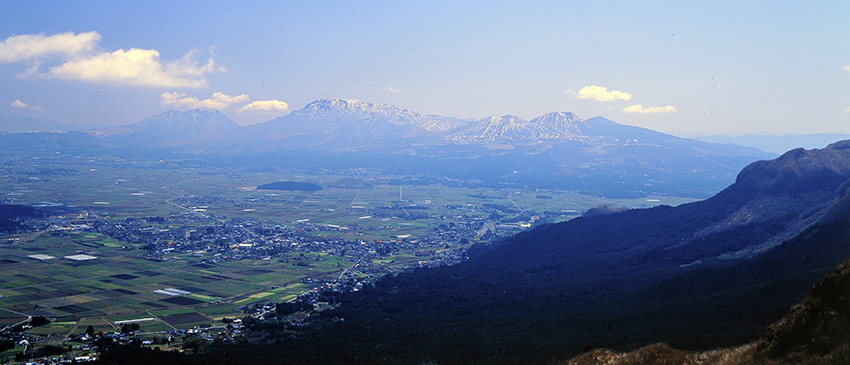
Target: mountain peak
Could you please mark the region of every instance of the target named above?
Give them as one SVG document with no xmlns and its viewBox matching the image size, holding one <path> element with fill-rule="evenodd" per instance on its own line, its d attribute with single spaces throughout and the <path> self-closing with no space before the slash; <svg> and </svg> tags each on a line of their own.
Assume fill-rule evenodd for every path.
<svg viewBox="0 0 850 365">
<path fill-rule="evenodd" d="M 601 116 L 595 116 L 597 117 L 589 118 L 584 121 L 592 125 L 602 125 L 609 126 L 614 125 L 618 125 L 620 124 L 608 119 Z"/>
<path fill-rule="evenodd" d="M 377 114 L 387 116 L 395 114 L 414 114 L 410 112 L 393 106 L 381 104 L 376 104 L 350 99 L 319 99 L 308 104 L 303 108 L 297 111 L 293 112 L 295 116 L 310 118 L 335 116 L 349 118 L 362 118 L 368 115 L 373 115 Z"/>
<path fill-rule="evenodd" d="M 841 141 L 830 145 L 825 148 L 808 150 L 798 148 L 787 152 L 773 160 L 756 162 L 743 169 L 737 177 L 736 185 L 756 191 L 760 191 L 770 194 L 784 194 L 794 195 L 802 191 L 833 189 L 850 176 L 850 154 L 845 150 L 850 149 L 850 141 Z"/>
<path fill-rule="evenodd" d="M 484 123 L 488 123 L 495 124 L 493 123 L 514 122 L 527 122 L 522 118 L 514 115 L 509 114 L 501 116 L 497 116 L 495 115 L 487 117 L 478 122 Z"/>
<path fill-rule="evenodd" d="M 541 119 L 545 120 L 554 119 L 562 119 L 569 120 L 582 121 L 582 119 L 571 112 L 550 112 L 532 120 Z"/>
<path fill-rule="evenodd" d="M 558 128 L 565 128 L 573 130 L 574 134 L 582 134 L 580 130 L 577 129 L 579 124 L 586 124 L 581 118 L 570 112 L 551 112 L 531 120 L 530 123 Z"/>
<path fill-rule="evenodd" d="M 349 108 L 355 106 L 371 106 L 375 104 L 373 104 L 354 99 L 319 99 L 312 102 L 306 105 L 304 109 L 317 108 L 315 107 L 328 108 Z"/>
<path fill-rule="evenodd" d="M 197 109 L 183 112 L 171 109 L 152 117 L 129 125 L 94 132 L 94 134 L 107 138 L 110 142 L 120 145 L 147 146 L 175 146 L 185 144 L 196 144 L 216 140 L 227 134 L 240 129 L 239 125 L 219 111 L 213 111 Z"/>
</svg>

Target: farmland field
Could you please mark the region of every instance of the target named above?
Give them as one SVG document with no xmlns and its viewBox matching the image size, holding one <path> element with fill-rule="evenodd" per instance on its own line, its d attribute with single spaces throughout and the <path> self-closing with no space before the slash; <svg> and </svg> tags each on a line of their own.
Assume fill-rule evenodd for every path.
<svg viewBox="0 0 850 365">
<path fill-rule="evenodd" d="M 152 318 L 138 323 L 143 331 L 155 332 L 196 326 L 240 316 L 237 308 L 248 304 L 289 300 L 323 282 L 332 281 L 348 268 L 355 275 L 366 276 L 361 267 L 407 267 L 429 259 L 457 241 L 444 242 L 367 259 L 317 250 L 303 250 L 260 259 L 221 260 L 207 251 L 175 252 L 153 258 L 144 244 L 134 243 L 82 228 L 97 222 L 119 225 L 147 217 L 181 218 L 180 223 L 151 221 L 145 229 L 154 232 L 192 232 L 219 222 L 262 222 L 292 229 L 322 239 L 368 242 L 413 242 L 447 225 L 477 225 L 483 228 L 465 244 L 474 244 L 485 230 L 495 230 L 499 221 L 538 219 L 555 222 L 574 218 L 589 208 L 604 204 L 644 208 L 661 204 L 676 205 L 691 200 L 668 196 L 626 200 L 614 200 L 557 190 L 492 189 L 447 181 L 429 184 L 406 184 L 404 176 L 383 176 L 374 171 L 355 169 L 320 175 L 286 171 L 255 171 L 248 169 L 214 169 L 179 161 L 126 161 L 107 156 L 97 158 L 51 154 L 32 156 L 1 154 L 0 194 L 6 204 L 16 204 L 69 207 L 66 211 L 34 221 L 41 229 L 0 237 L 0 322 L 15 323 L 37 314 L 52 319 L 51 325 L 28 330 L 35 335 L 65 335 L 81 332 L 90 324 L 98 331 L 116 331 L 116 322 Z M 277 181 L 309 182 L 325 188 L 316 192 L 257 190 L 258 185 Z"/>
</svg>

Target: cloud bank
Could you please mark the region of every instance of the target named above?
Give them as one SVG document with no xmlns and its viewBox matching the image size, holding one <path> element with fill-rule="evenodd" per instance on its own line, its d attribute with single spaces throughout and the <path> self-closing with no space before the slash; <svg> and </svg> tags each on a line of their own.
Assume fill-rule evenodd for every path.
<svg viewBox="0 0 850 365">
<path fill-rule="evenodd" d="M 195 97 L 189 97 L 184 94 L 175 92 L 171 93 L 166 93 L 161 94 L 161 100 L 160 104 L 163 106 L 194 109 L 217 110 L 225 109 L 232 104 L 244 102 L 249 100 L 249 96 L 245 94 L 234 96 L 229 96 L 220 92 L 214 93 L 209 99 L 201 100 Z"/>
<path fill-rule="evenodd" d="M 618 90 L 607 91 L 607 88 L 593 85 L 589 86 L 585 86 L 579 90 L 575 97 L 578 99 L 586 99 L 600 101 L 623 100 L 628 100 L 632 98 L 632 95 Z"/>
<path fill-rule="evenodd" d="M 182 59 L 171 61 L 162 61 L 158 50 L 132 48 L 128 50 L 120 49 L 113 52 L 96 51 L 96 45 L 102 38 L 97 32 L 79 33 L 71 32 L 49 36 L 37 34 L 13 36 L 0 43 L 0 63 L 11 63 L 31 60 L 32 65 L 22 77 L 38 76 L 43 77 L 106 84 L 141 86 L 198 88 L 208 87 L 206 74 L 224 72 L 225 68 L 217 65 L 211 57 L 203 65 L 193 59 L 200 52 L 196 50 L 188 52 Z M 60 57 L 60 64 L 43 73 L 39 71 L 43 62 L 50 57 Z"/>
<path fill-rule="evenodd" d="M 658 106 L 652 107 L 644 107 L 640 104 L 636 104 L 622 109 L 623 112 L 630 113 L 641 113 L 645 114 L 650 113 L 658 113 L 675 112 L 678 110 L 674 106 L 670 106 L 670 105 L 662 107 Z"/>
<path fill-rule="evenodd" d="M 288 104 L 284 102 L 274 99 L 276 100 L 271 100 L 255 101 L 249 104 L 243 106 L 236 111 L 240 113 L 250 111 L 253 112 L 269 112 L 284 111 L 288 110 Z"/>
</svg>

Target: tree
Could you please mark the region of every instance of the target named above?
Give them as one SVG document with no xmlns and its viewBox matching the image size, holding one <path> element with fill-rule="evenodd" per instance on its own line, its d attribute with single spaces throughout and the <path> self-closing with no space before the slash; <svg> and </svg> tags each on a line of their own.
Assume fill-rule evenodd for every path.
<svg viewBox="0 0 850 365">
<path fill-rule="evenodd" d="M 64 354 L 65 350 L 62 346 L 52 345 L 46 345 L 36 349 L 35 352 L 36 357 L 40 357 L 58 355 Z"/>
<path fill-rule="evenodd" d="M 85 333 L 90 336 L 93 336 L 95 332 L 94 331 L 94 327 L 91 325 L 89 325 L 86 330 Z"/>
<path fill-rule="evenodd" d="M 46 318 L 42 316 L 33 316 L 31 320 L 30 324 L 32 327 L 36 327 L 45 325 L 50 323 L 50 321 Z"/>
<path fill-rule="evenodd" d="M 123 325 L 122 324 L 121 331 L 123 333 L 129 333 L 134 332 L 140 330 L 140 327 L 138 323 L 134 323 L 130 324 L 131 323 L 127 323 Z"/>
<path fill-rule="evenodd" d="M 14 340 L 6 339 L 0 339 L 0 351 L 4 351 L 15 347 L 15 342 Z"/>
<path fill-rule="evenodd" d="M 198 337 L 193 336 L 185 339 L 184 338 L 182 346 L 184 349 L 195 348 L 196 348 L 206 343 L 207 341 L 208 340 Z"/>
<path fill-rule="evenodd" d="M 94 344 L 99 347 L 100 351 L 102 352 L 106 351 L 114 345 L 114 340 L 111 338 L 103 336 L 100 337 L 99 337 L 95 340 Z"/>
</svg>

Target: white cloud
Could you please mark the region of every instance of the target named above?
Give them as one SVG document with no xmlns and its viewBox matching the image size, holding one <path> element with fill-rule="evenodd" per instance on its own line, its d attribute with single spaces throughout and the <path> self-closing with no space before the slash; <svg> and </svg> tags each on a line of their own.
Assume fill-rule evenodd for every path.
<svg viewBox="0 0 850 365">
<path fill-rule="evenodd" d="M 232 104 L 244 102 L 249 100 L 249 96 L 245 94 L 234 96 L 229 96 L 220 92 L 216 92 L 208 99 L 200 100 L 196 97 L 189 97 L 184 94 L 175 92 L 171 93 L 166 93 L 161 94 L 161 105 L 166 106 L 183 107 L 191 109 L 222 110 L 226 108 Z"/>
<path fill-rule="evenodd" d="M 846 108 L 848 109 L 845 109 L 846 112 L 850 112 L 850 107 Z"/>
<path fill-rule="evenodd" d="M 197 51 L 190 52 L 180 60 L 164 63 L 160 59 L 159 51 L 132 48 L 128 50 L 118 50 L 112 53 L 103 53 L 89 57 L 69 61 L 59 66 L 51 68 L 46 76 L 64 79 L 116 84 L 148 86 L 202 88 L 208 86 L 204 74 L 224 71 L 224 67 L 216 66 L 211 57 L 205 65 L 200 65 L 191 58 Z"/>
<path fill-rule="evenodd" d="M 658 106 L 652 107 L 646 107 L 646 108 L 639 104 L 633 105 L 622 109 L 623 112 L 630 113 L 660 113 L 671 112 L 675 112 L 678 110 L 673 106 L 666 106 L 662 107 Z"/>
<path fill-rule="evenodd" d="M 587 99 L 599 101 L 624 100 L 628 100 L 632 98 L 632 95 L 618 90 L 607 91 L 607 88 L 593 85 L 581 88 L 575 96 L 578 99 Z"/>
<path fill-rule="evenodd" d="M 12 107 L 22 109 L 40 110 L 43 108 L 36 106 L 31 106 L 23 102 L 18 99 L 16 99 L 11 105 Z"/>
<path fill-rule="evenodd" d="M 288 110 L 288 104 L 284 102 L 274 99 L 276 100 L 271 100 L 255 101 L 249 104 L 243 106 L 236 111 L 240 113 L 248 111 L 261 112 L 267 112 L 284 111 Z"/>
<path fill-rule="evenodd" d="M 58 54 L 70 58 L 82 54 L 89 54 L 93 52 L 97 43 L 100 41 L 101 37 L 97 32 L 91 32 L 76 34 L 72 32 L 48 36 L 37 34 L 23 35 L 13 36 L 8 38 L 0 44 L 0 63 L 8 63 L 44 57 L 45 56 Z"/>
<path fill-rule="evenodd" d="M 384 92 L 397 93 L 401 93 L 403 92 L 399 90 L 392 87 L 387 87 L 382 90 Z"/>
<path fill-rule="evenodd" d="M 850 71 L 850 64 L 846 65 L 845 65 L 843 69 L 845 71 Z"/>
<path fill-rule="evenodd" d="M 20 77 L 36 76 L 108 84 L 143 86 L 200 88 L 209 86 L 205 75 L 225 71 L 224 67 L 218 66 L 211 57 L 203 64 L 194 60 L 199 51 L 195 50 L 189 52 L 181 59 L 165 62 L 160 59 L 160 54 L 157 50 L 132 48 L 128 50 L 120 49 L 113 52 L 99 52 L 94 49 L 102 37 L 96 32 L 76 34 L 67 33 L 50 36 L 38 35 L 24 35 L 9 37 L 0 44 L 0 63 L 7 63 L 32 60 L 33 64 Z M 62 62 L 42 74 L 39 70 L 46 56 L 61 56 Z"/>
</svg>

